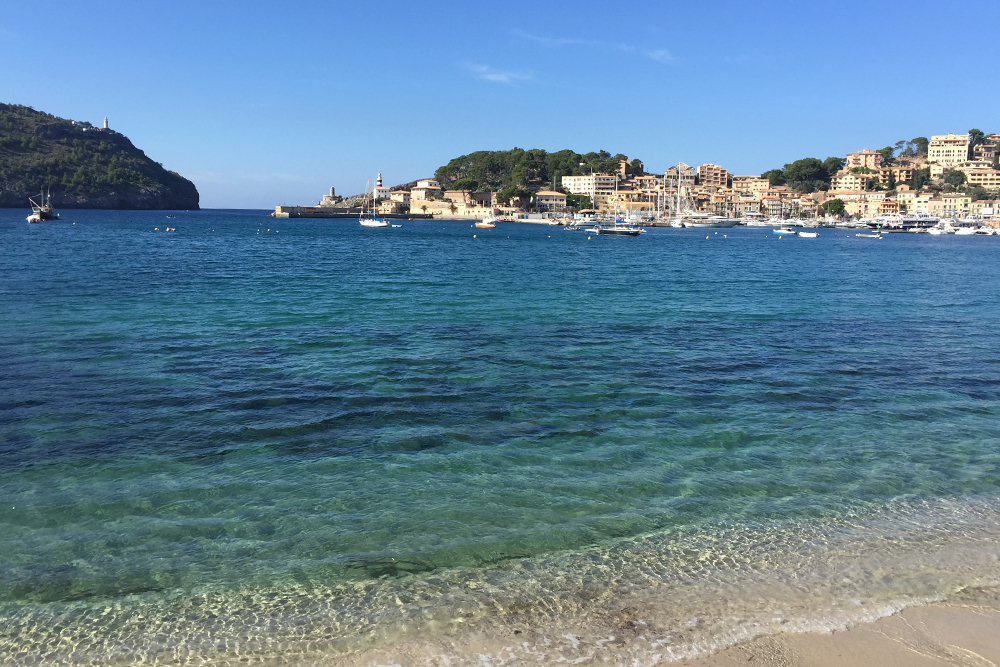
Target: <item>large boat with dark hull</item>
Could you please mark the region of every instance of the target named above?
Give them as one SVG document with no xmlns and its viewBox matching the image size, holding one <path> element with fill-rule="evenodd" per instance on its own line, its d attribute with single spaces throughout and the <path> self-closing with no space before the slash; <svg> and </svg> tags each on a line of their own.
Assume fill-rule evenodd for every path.
<svg viewBox="0 0 1000 667">
<path fill-rule="evenodd" d="M 28 223 L 38 223 L 44 221 L 58 220 L 59 217 L 51 204 L 51 196 L 43 193 L 39 194 L 39 200 L 37 203 L 33 198 L 29 198 L 32 208 L 32 214 L 27 217 Z"/>
</svg>

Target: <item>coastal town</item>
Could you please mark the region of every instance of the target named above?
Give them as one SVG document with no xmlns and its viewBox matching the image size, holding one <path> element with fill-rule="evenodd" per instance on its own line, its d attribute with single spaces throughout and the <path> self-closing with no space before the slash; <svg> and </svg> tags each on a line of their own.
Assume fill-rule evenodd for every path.
<svg viewBox="0 0 1000 667">
<path fill-rule="evenodd" d="M 274 217 L 349 217 L 366 209 L 383 216 L 471 220 L 491 218 L 530 221 L 615 215 L 647 225 L 691 215 L 711 215 L 751 224 L 756 220 L 865 221 L 888 216 L 922 216 L 926 218 L 978 220 L 985 226 L 1000 226 L 1000 214 L 995 213 L 1000 191 L 1000 135 L 973 130 L 965 134 L 946 134 L 900 142 L 880 150 L 865 149 L 822 161 L 811 157 L 759 175 L 735 175 L 722 165 L 708 163 L 695 167 L 681 162 L 658 174 L 646 172 L 639 161 L 620 156 L 617 169 L 555 176 L 541 188 L 488 188 L 468 179 L 425 178 L 399 187 L 385 187 L 380 174 L 367 194 L 346 198 L 338 196 L 333 188 L 314 206 L 276 206 Z"/>
</svg>

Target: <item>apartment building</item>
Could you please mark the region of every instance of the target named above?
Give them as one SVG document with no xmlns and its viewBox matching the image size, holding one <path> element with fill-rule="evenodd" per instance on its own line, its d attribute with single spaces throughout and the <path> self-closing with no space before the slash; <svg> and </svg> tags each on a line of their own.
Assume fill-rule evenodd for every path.
<svg viewBox="0 0 1000 667">
<path fill-rule="evenodd" d="M 944 167 L 951 167 L 969 160 L 969 135 L 946 134 L 932 136 L 928 150 L 928 160 Z"/>
<path fill-rule="evenodd" d="M 962 169 L 966 175 L 968 184 L 981 186 L 988 189 L 996 189 L 1000 188 L 1000 172 L 993 170 L 991 166 L 979 166 L 972 168 Z"/>
<path fill-rule="evenodd" d="M 696 170 L 683 162 L 681 162 L 676 165 L 666 170 L 664 177 L 664 186 L 668 193 L 676 193 L 678 186 L 678 173 L 681 189 L 690 188 L 695 185 L 696 175 Z"/>
<path fill-rule="evenodd" d="M 537 209 L 544 209 L 548 211 L 561 211 L 565 210 L 567 203 L 567 198 L 565 194 L 553 191 L 538 191 L 535 196 L 535 200 L 534 204 Z"/>
<path fill-rule="evenodd" d="M 728 187 L 729 179 L 729 175 L 727 170 L 718 165 L 712 164 L 704 164 L 699 166 L 697 172 L 699 185 L 723 188 Z"/>
<path fill-rule="evenodd" d="M 590 175 L 570 176 L 562 176 L 561 181 L 562 188 L 572 194 L 587 195 L 602 195 L 606 196 L 614 193 L 615 187 L 617 180 L 616 176 L 605 174 L 588 174 Z"/>
<path fill-rule="evenodd" d="M 831 179 L 831 190 L 836 191 L 844 190 L 851 191 L 867 189 L 868 181 L 873 178 L 873 175 L 863 174 L 856 174 L 848 172 L 842 172 Z"/>
<path fill-rule="evenodd" d="M 741 176 L 733 175 L 731 178 L 731 186 L 734 191 L 744 193 L 753 193 L 755 194 L 770 188 L 770 184 L 768 179 L 757 176 L 751 176 L 745 175 Z"/>
<path fill-rule="evenodd" d="M 863 149 L 865 150 L 853 153 L 849 153 L 846 157 L 845 169 L 849 169 L 857 167 L 866 168 L 876 170 L 881 166 L 882 158 L 880 153 L 871 151 L 870 149 Z"/>
<path fill-rule="evenodd" d="M 888 184 L 890 180 L 890 176 L 894 179 L 895 183 L 902 183 L 912 180 L 915 172 L 915 167 L 911 165 L 892 165 L 890 166 L 883 166 L 879 168 L 879 182 L 884 185 Z"/>
<path fill-rule="evenodd" d="M 967 195 L 958 193 L 952 193 L 943 195 L 936 197 L 932 197 L 929 201 L 929 213 L 934 216 L 941 217 L 959 217 L 968 215 L 970 212 L 971 197 Z"/>
</svg>

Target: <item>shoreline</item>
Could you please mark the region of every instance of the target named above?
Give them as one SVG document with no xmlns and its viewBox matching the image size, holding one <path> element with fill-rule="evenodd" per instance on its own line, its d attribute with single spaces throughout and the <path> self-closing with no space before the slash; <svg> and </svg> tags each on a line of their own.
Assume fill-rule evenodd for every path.
<svg viewBox="0 0 1000 667">
<path fill-rule="evenodd" d="M 848 667 L 874 665 L 881 667 L 942 667 L 948 665 L 1000 665 L 1000 590 L 983 588 L 962 591 L 951 600 L 914 605 L 882 618 L 831 631 L 782 632 L 764 635 L 732 645 L 708 656 L 657 663 L 657 667 L 687 666 L 692 667 L 734 667 L 738 666 L 797 667 Z"/>
</svg>

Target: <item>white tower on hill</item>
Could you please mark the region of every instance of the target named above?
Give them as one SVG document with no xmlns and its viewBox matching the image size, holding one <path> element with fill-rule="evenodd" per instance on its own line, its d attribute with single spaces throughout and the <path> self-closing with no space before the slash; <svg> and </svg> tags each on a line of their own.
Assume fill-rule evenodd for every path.
<svg viewBox="0 0 1000 667">
<path fill-rule="evenodd" d="M 103 129 L 109 129 L 108 119 L 106 116 L 104 119 Z"/>
</svg>

